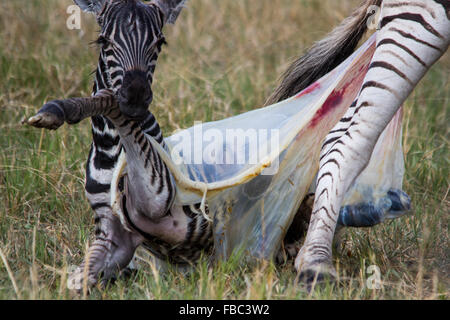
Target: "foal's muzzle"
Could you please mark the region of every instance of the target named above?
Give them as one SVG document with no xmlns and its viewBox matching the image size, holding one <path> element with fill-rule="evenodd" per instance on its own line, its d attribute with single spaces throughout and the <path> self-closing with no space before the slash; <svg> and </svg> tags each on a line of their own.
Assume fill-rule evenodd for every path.
<svg viewBox="0 0 450 320">
<path fill-rule="evenodd" d="M 135 70 L 125 72 L 122 86 L 117 95 L 120 109 L 123 115 L 128 118 L 137 120 L 144 117 L 149 106 L 152 101 L 153 95 L 149 84 L 147 80 L 146 75 L 143 71 Z"/>
</svg>

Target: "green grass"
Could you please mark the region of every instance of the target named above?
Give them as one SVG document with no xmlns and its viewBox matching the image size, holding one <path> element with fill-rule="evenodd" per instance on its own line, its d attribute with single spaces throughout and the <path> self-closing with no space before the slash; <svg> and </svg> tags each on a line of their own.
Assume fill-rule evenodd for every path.
<svg viewBox="0 0 450 320">
<path fill-rule="evenodd" d="M 46 100 L 74 96 L 85 96 L 90 93 L 97 56 L 96 49 L 87 44 L 95 38 L 96 25 L 93 18 L 83 14 L 82 23 L 84 33 L 65 29 L 69 0 L 19 0 L 0 2 L 0 184 L 0 299 L 72 299 L 64 280 L 70 267 L 80 262 L 93 231 L 93 216 L 84 196 L 84 167 L 91 139 L 89 120 L 72 127 L 64 126 L 55 133 L 21 126 L 20 120 L 36 111 Z M 186 273 L 169 266 L 166 272 L 158 271 L 152 259 L 144 252 L 140 252 L 142 268 L 132 279 L 121 281 L 105 290 L 94 289 L 89 299 L 373 299 L 448 299 L 450 282 L 449 213 L 449 161 L 450 59 L 447 53 L 427 74 L 405 104 L 404 147 L 406 158 L 405 189 L 412 198 L 414 208 L 411 215 L 370 229 L 347 229 L 342 236 L 342 245 L 335 256 L 341 278 L 339 284 L 318 288 L 309 295 L 297 281 L 291 264 L 279 269 L 268 263 L 252 268 L 240 265 L 237 257 L 208 269 L 205 259 Z M 165 30 L 169 46 L 164 48 L 158 64 L 154 86 L 155 99 L 151 107 L 167 137 L 176 129 L 191 126 L 195 120 L 208 121 L 221 119 L 262 105 L 275 85 L 278 77 L 291 60 L 345 17 L 360 1 L 266 0 L 191 0 L 176 25 Z M 366 289 L 366 268 L 373 264 L 380 266 L 384 287 L 380 290 Z"/>
</svg>

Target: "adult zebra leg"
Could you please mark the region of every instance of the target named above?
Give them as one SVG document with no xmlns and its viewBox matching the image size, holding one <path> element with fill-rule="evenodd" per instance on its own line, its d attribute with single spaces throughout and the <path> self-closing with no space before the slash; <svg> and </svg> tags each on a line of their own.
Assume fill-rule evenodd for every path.
<svg viewBox="0 0 450 320">
<path fill-rule="evenodd" d="M 377 48 L 360 92 L 355 111 L 350 125 L 331 146 L 324 151 L 319 165 L 316 193 L 311 219 L 305 242 L 296 259 L 295 265 L 301 279 L 310 283 L 336 274 L 332 263 L 332 242 L 343 198 L 349 187 L 369 162 L 371 154 L 379 136 L 404 101 L 429 68 L 448 49 L 450 34 L 450 25 L 446 9 L 436 1 L 431 15 L 399 14 L 400 6 L 394 2 L 386 1 L 383 8 L 383 16 L 377 42 Z M 432 4 L 427 1 L 426 5 Z"/>
</svg>

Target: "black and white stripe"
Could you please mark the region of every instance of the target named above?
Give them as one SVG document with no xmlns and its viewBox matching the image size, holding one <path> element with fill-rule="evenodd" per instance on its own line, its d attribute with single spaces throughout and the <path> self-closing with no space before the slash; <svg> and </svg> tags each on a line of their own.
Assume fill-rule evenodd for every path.
<svg viewBox="0 0 450 320">
<path fill-rule="evenodd" d="M 179 207 L 172 205 L 175 194 L 175 189 L 170 172 L 151 145 L 146 136 L 150 136 L 164 147 L 164 142 L 161 130 L 153 114 L 147 111 L 142 121 L 134 121 L 124 118 L 119 112 L 91 117 L 93 141 L 86 166 L 85 192 L 89 202 L 95 213 L 95 238 L 83 263 L 69 280 L 69 284 L 82 281 L 84 277 L 84 267 L 88 263 L 89 284 L 95 284 L 101 276 L 107 280 L 129 263 L 137 246 L 141 244 L 148 248 L 160 258 L 180 263 L 184 263 L 197 259 L 204 248 L 206 251 L 212 245 L 211 225 L 198 211 L 198 205 Z M 95 13 L 102 29 L 96 43 L 101 47 L 93 91 L 93 95 L 106 88 L 119 96 L 127 72 L 137 71 L 145 75 L 146 80 L 151 87 L 158 56 L 165 41 L 162 31 L 164 23 L 173 23 L 183 7 L 185 0 L 154 0 L 148 3 L 143 3 L 137 0 L 74 0 L 82 9 Z M 113 212 L 111 205 L 112 179 L 117 168 L 121 152 L 125 152 L 127 156 L 127 188 L 133 192 L 122 194 L 122 203 L 126 226 Z M 164 220 L 172 221 L 174 230 L 181 230 L 179 235 L 174 236 L 175 240 L 167 241 L 148 232 Z M 186 225 L 185 230 L 177 229 L 175 224 Z M 153 201 L 140 201 L 139 197 L 147 198 Z M 128 202 L 135 211 L 129 212 L 130 205 L 124 206 Z M 133 174 L 138 177 L 130 178 Z"/>
<path fill-rule="evenodd" d="M 449 19 L 450 1 L 414 0 L 397 1 L 391 0 L 383 0 L 376 49 L 357 99 L 350 107 L 339 123 L 333 128 L 324 141 L 321 153 L 319 169 L 316 182 L 315 199 L 310 224 L 305 242 L 296 260 L 296 267 L 307 280 L 311 280 L 311 274 L 327 272 L 333 274 L 335 270 L 331 264 L 331 255 L 332 241 L 342 203 L 343 197 L 350 186 L 367 164 L 379 136 L 408 96 L 426 72 L 448 49 L 450 38 L 450 23 Z M 366 8 L 377 1 L 369 1 L 365 3 Z M 335 47 L 343 45 L 335 43 Z"/>
</svg>

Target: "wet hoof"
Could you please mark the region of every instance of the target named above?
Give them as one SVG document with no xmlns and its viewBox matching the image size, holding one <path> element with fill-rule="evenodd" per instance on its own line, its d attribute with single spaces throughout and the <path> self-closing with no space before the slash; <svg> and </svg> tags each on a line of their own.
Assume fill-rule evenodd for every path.
<svg viewBox="0 0 450 320">
<path fill-rule="evenodd" d="M 44 128 L 52 130 L 56 130 L 64 123 L 65 119 L 65 114 L 63 110 L 60 106 L 61 100 L 55 100 L 47 103 L 40 109 L 36 115 L 32 117 L 27 120 L 24 120 L 21 122 L 39 128 Z"/>
<path fill-rule="evenodd" d="M 119 279 L 124 280 L 128 280 L 133 277 L 138 273 L 138 269 L 134 268 L 127 267 L 122 270 L 121 270 L 119 275 Z"/>
<path fill-rule="evenodd" d="M 39 128 L 44 128 L 52 130 L 55 130 L 59 128 L 64 122 L 64 120 L 62 119 L 56 114 L 48 112 L 41 112 L 32 117 L 25 121 L 23 122 L 25 123 L 32 126 Z"/>
<path fill-rule="evenodd" d="M 386 213 L 386 218 L 393 219 L 397 218 L 406 214 L 410 212 L 411 208 L 411 200 L 408 194 L 406 194 L 403 190 L 397 189 L 391 189 L 387 192 L 387 196 L 391 202 L 391 206 L 387 214 Z"/>
<path fill-rule="evenodd" d="M 132 268 L 126 267 L 119 272 L 116 270 L 112 270 L 112 272 L 104 273 L 106 272 L 101 272 L 99 276 L 100 281 L 99 279 L 100 288 L 104 290 L 108 288 L 108 286 L 112 286 L 112 285 L 116 284 L 116 281 L 126 281 L 130 279 L 137 274 L 138 270 L 134 268 Z"/>
<path fill-rule="evenodd" d="M 371 201 L 355 204 L 343 206 L 340 211 L 337 224 L 341 226 L 354 227 L 371 227 L 383 222 L 387 219 L 396 219 L 410 212 L 411 206 L 411 201 L 409 196 L 403 191 L 399 189 L 391 189 L 387 192 L 386 196 L 379 199 L 375 202 Z"/>
</svg>

